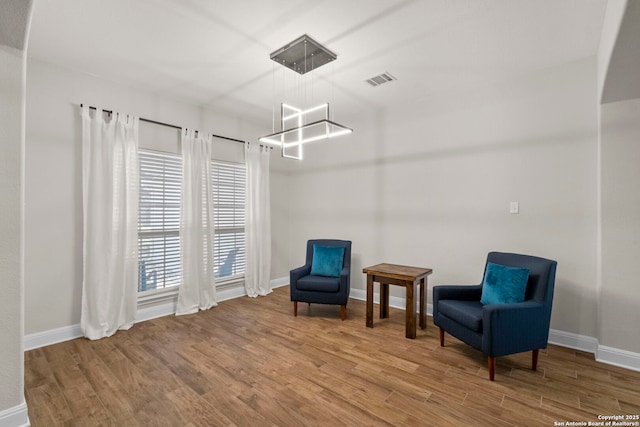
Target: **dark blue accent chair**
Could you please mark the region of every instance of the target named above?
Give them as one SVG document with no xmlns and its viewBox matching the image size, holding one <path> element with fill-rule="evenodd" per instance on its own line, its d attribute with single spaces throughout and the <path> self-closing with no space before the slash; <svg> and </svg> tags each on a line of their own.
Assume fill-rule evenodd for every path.
<svg viewBox="0 0 640 427">
<path fill-rule="evenodd" d="M 346 316 L 346 306 L 349 298 L 350 288 L 351 246 L 352 242 L 343 240 L 316 239 L 307 241 L 306 258 L 305 265 L 290 271 L 290 296 L 293 303 L 294 316 L 297 316 L 297 302 L 315 303 L 337 305 L 341 305 L 341 319 L 344 320 Z M 313 245 L 336 247 L 345 247 L 342 270 L 339 277 L 332 277 L 316 276 L 310 275 L 313 258 Z"/>
<path fill-rule="evenodd" d="M 444 347 L 444 335 L 445 331 L 488 356 L 489 377 L 492 382 L 495 376 L 495 365 L 496 357 L 522 352 L 532 351 L 532 370 L 536 370 L 539 350 L 547 347 L 557 262 L 552 260 L 526 255 L 508 253 L 492 252 L 488 254 L 487 261 L 507 266 L 526 268 L 530 271 L 523 303 L 481 305 L 482 284 L 473 286 L 434 286 L 433 291 L 433 323 L 440 328 L 440 345 Z"/>
</svg>

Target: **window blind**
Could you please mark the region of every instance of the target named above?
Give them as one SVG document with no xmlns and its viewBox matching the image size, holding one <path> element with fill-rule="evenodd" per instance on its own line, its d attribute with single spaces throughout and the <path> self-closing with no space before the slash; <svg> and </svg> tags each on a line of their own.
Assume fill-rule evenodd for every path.
<svg viewBox="0 0 640 427">
<path fill-rule="evenodd" d="M 181 157 L 173 154 L 139 150 L 140 166 L 139 237 L 139 271 L 138 292 L 179 286 L 181 281 L 180 254 L 180 238 L 179 234 L 182 167 Z M 216 161 L 212 164 L 212 181 L 214 208 L 214 269 L 216 278 L 221 282 L 232 281 L 243 277 L 246 263 L 244 225 L 246 165 Z"/>
<path fill-rule="evenodd" d="M 212 185 L 213 189 L 215 234 L 214 241 L 214 262 L 217 278 L 233 278 L 244 274 L 246 261 L 244 228 L 245 212 L 245 178 L 246 170 L 245 165 L 241 164 L 213 161 L 212 166 Z"/>
<path fill-rule="evenodd" d="M 181 280 L 179 231 L 182 166 L 181 158 L 176 155 L 145 151 L 139 152 L 140 172 L 139 223 L 139 273 L 138 288 L 139 292 L 155 289 L 161 289 L 179 285 Z"/>
</svg>

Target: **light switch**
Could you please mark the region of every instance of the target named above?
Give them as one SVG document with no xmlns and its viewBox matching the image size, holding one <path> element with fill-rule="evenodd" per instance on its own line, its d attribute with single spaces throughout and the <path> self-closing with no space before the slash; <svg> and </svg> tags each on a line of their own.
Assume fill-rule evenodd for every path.
<svg viewBox="0 0 640 427">
<path fill-rule="evenodd" d="M 519 202 L 515 201 L 511 201 L 510 204 L 509 212 L 512 214 L 518 214 L 519 212 Z"/>
</svg>

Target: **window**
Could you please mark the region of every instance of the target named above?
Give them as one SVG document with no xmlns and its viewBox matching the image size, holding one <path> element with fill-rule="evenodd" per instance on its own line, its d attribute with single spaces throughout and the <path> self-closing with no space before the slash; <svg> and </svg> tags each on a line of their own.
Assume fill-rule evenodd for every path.
<svg viewBox="0 0 640 427">
<path fill-rule="evenodd" d="M 217 278 L 224 279 L 231 279 L 243 277 L 245 269 L 245 236 L 244 232 L 245 210 L 245 181 L 246 167 L 242 164 L 213 161 L 212 166 L 212 174 L 215 234 L 214 243 L 214 264 Z"/>
<path fill-rule="evenodd" d="M 138 239 L 139 251 L 139 270 L 138 291 L 142 292 L 179 286 L 181 281 L 179 232 L 182 162 L 179 155 L 140 150 L 140 189 Z M 218 282 L 223 284 L 243 279 L 245 270 L 244 229 L 245 165 L 241 164 L 213 161 L 212 166 L 212 179 L 215 227 L 214 244 L 214 271 Z"/>
<path fill-rule="evenodd" d="M 176 155 L 144 151 L 139 152 L 140 171 L 139 214 L 138 236 L 139 262 L 139 269 L 138 292 L 150 290 L 167 288 L 179 285 L 181 278 L 179 228 L 182 166 L 181 158 Z"/>
</svg>

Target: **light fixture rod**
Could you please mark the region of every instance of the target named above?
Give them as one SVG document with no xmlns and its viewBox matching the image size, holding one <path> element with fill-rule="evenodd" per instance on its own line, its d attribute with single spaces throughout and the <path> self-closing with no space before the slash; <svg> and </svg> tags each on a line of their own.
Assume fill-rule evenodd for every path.
<svg viewBox="0 0 640 427">
<path fill-rule="evenodd" d="M 334 136 L 337 136 L 353 132 L 353 129 L 347 127 L 327 119 L 324 119 L 316 121 L 304 125 L 268 135 L 259 138 L 259 141 L 273 144 L 279 146 L 283 145 L 288 147 L 301 144 L 300 142 L 284 143 L 283 141 L 274 139 L 276 137 L 282 137 L 286 134 L 296 131 L 300 131 L 311 127 L 319 125 L 324 123 L 327 126 L 331 125 L 341 129 L 340 131 L 329 133 L 321 137 L 313 137 L 313 140 L 323 139 Z M 340 135 L 333 135 L 337 133 Z M 310 141 L 302 140 L 308 142 Z"/>
<path fill-rule="evenodd" d="M 303 111 L 298 110 L 300 109 L 295 109 L 297 112 L 288 116 L 284 117 L 283 120 L 286 121 L 293 118 L 305 115 L 306 114 L 325 108 L 327 109 L 327 118 L 328 116 L 329 103 L 326 103 Z M 292 109 L 294 109 L 293 107 L 286 106 Z"/>
<path fill-rule="evenodd" d="M 289 143 L 285 143 L 284 146 L 286 148 L 298 146 L 311 142 L 318 141 L 323 139 L 327 139 L 351 133 L 353 131 L 350 129 L 344 129 L 337 131 L 325 134 L 326 135 L 320 135 L 313 137 L 303 139 Z"/>
</svg>

